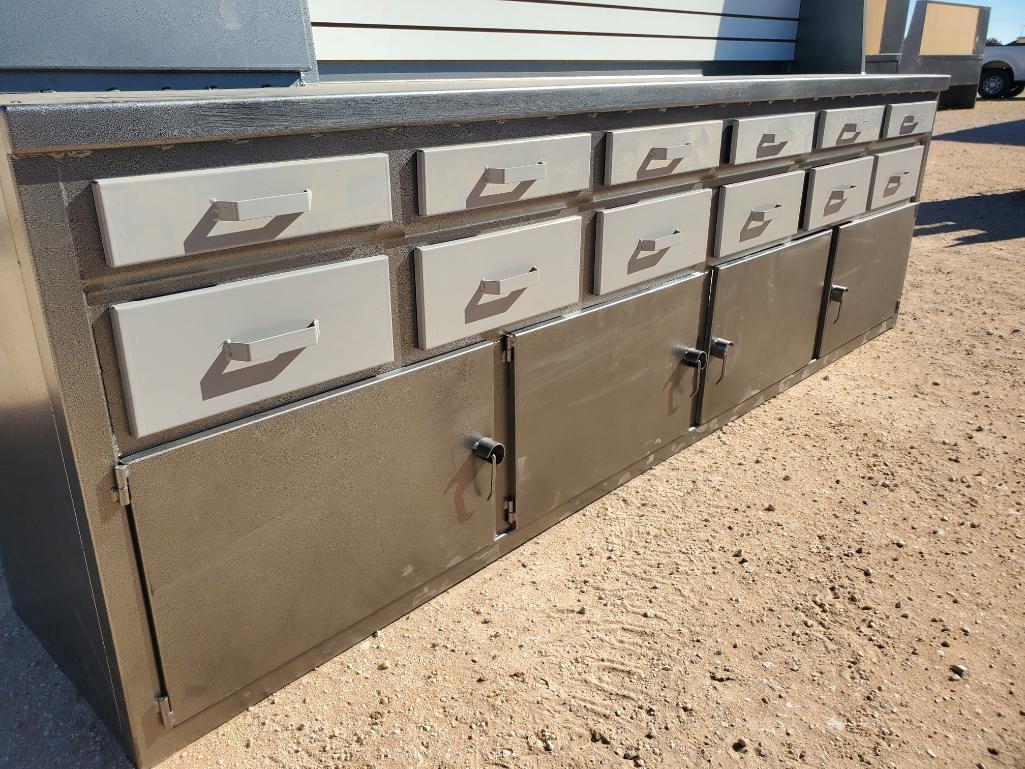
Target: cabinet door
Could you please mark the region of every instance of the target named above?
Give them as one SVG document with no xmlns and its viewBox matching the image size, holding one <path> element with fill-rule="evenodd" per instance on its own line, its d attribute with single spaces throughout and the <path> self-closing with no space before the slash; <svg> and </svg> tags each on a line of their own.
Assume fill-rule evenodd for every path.
<svg viewBox="0 0 1025 769">
<path fill-rule="evenodd" d="M 826 308 L 823 319 L 819 356 L 825 355 L 895 315 L 902 291 L 914 228 L 917 203 L 841 226 L 838 231 Z"/>
<path fill-rule="evenodd" d="M 827 268 L 832 232 L 828 231 L 717 268 L 711 314 L 707 365 L 701 408 L 701 423 L 713 419 L 796 371 L 812 360 Z"/>
<path fill-rule="evenodd" d="M 693 421 L 698 369 L 687 363 L 697 351 L 707 290 L 707 274 L 702 273 L 514 334 L 515 480 L 518 525 L 523 526 L 608 479 L 687 432 Z M 611 480 L 609 489 L 620 484 Z"/>
<path fill-rule="evenodd" d="M 176 721 L 180 722 L 414 590 L 494 542 L 495 501 L 490 497 L 491 466 L 472 454 L 473 443 L 494 429 L 494 344 L 485 344 L 281 409 L 128 460 L 131 504 L 163 672 Z"/>
</svg>

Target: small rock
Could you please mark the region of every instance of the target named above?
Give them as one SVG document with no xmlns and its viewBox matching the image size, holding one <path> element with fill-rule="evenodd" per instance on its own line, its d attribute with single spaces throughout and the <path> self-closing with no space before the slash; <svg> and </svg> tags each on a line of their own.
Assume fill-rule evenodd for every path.
<svg viewBox="0 0 1025 769">
<path fill-rule="evenodd" d="M 906 544 L 904 540 L 902 539 L 896 539 L 893 544 L 897 547 L 900 548 L 904 548 Z"/>
<path fill-rule="evenodd" d="M 739 737 L 732 745 L 733 750 L 737 752 L 742 752 L 746 750 L 749 744 L 748 738 L 743 737 Z"/>
<path fill-rule="evenodd" d="M 378 670 L 388 670 L 391 666 L 391 662 L 386 659 L 378 663 Z"/>
<path fill-rule="evenodd" d="M 576 613 L 580 615 L 585 615 L 587 611 L 586 607 L 582 606 L 581 607 L 577 609 Z"/>
<path fill-rule="evenodd" d="M 950 671 L 960 678 L 963 678 L 967 676 L 968 672 L 967 668 L 959 664 L 954 664 L 950 666 Z"/>
<path fill-rule="evenodd" d="M 765 507 L 765 511 L 772 512 L 776 510 L 776 508 L 774 504 L 770 503 Z"/>
<path fill-rule="evenodd" d="M 744 552 L 742 548 L 738 548 L 733 552 L 733 557 L 738 558 L 740 558 L 744 556 Z"/>
</svg>

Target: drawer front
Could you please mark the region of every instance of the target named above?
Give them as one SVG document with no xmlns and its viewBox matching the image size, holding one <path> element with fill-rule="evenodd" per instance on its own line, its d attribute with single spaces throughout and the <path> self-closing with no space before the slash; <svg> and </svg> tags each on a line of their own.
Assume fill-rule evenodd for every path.
<svg viewBox="0 0 1025 769">
<path fill-rule="evenodd" d="M 805 174 L 802 170 L 785 174 L 722 186 L 720 191 L 719 218 L 715 255 L 719 258 L 749 250 L 793 235 L 798 231 Z"/>
<path fill-rule="evenodd" d="M 700 421 L 705 423 L 723 414 L 803 367 L 812 360 L 821 309 L 832 235 L 827 231 L 716 268 L 715 291 L 709 328 L 708 361 L 705 369 Z"/>
<path fill-rule="evenodd" d="M 651 200 L 597 213 L 597 227 L 594 293 L 599 295 L 701 264 L 707 257 L 712 195 L 711 189 L 692 192 Z"/>
<path fill-rule="evenodd" d="M 820 114 L 815 145 L 819 148 L 833 148 L 875 141 L 880 139 L 886 107 L 880 106 L 823 110 Z"/>
<path fill-rule="evenodd" d="M 580 297 L 581 218 L 571 217 L 554 221 L 416 249 L 415 259 L 420 347 L 427 349 L 501 327 L 578 302 Z"/>
<path fill-rule="evenodd" d="M 923 145 L 876 155 L 870 207 L 876 209 L 909 200 L 916 196 L 924 154 Z"/>
<path fill-rule="evenodd" d="M 612 185 L 696 171 L 716 167 L 721 161 L 724 123 L 720 120 L 695 123 L 616 130 L 608 132 L 606 142 L 605 184 Z"/>
<path fill-rule="evenodd" d="M 889 138 L 927 133 L 932 130 L 937 107 L 936 101 L 888 105 L 884 133 L 884 138 Z"/>
<path fill-rule="evenodd" d="M 709 274 L 704 272 L 515 333 L 514 382 L 517 526 L 525 526 L 627 468 L 685 434 L 692 423 L 702 356 L 698 355 Z"/>
<path fill-rule="evenodd" d="M 116 267 L 229 248 L 392 221 L 392 213 L 388 157 L 383 154 L 368 155 L 240 166 L 98 180 L 92 184 L 108 265 Z"/>
<path fill-rule="evenodd" d="M 132 434 L 141 437 L 278 395 L 393 361 L 393 350 L 388 260 L 381 256 L 249 280 L 113 306 L 111 314 Z"/>
<path fill-rule="evenodd" d="M 867 211 L 874 164 L 872 156 L 816 168 L 809 170 L 808 196 L 805 208 L 805 229 L 813 229 L 853 218 Z"/>
<path fill-rule="evenodd" d="M 418 158 L 419 210 L 422 215 L 432 215 L 478 208 L 586 189 L 590 184 L 591 137 L 587 134 L 572 134 L 553 137 L 451 146 L 419 150 Z"/>
<path fill-rule="evenodd" d="M 829 353 L 895 315 L 902 292 L 914 228 L 917 205 L 912 204 L 841 226 L 837 232 L 826 310 L 823 317 L 819 356 Z"/>
<path fill-rule="evenodd" d="M 358 623 L 397 600 L 409 610 L 441 590 L 425 584 L 494 543 L 496 497 L 491 495 L 491 465 L 470 453 L 475 438 L 495 435 L 494 344 L 480 345 L 291 405 L 128 460 L 139 554 L 151 595 L 150 608 L 167 692 L 180 723 L 322 642 L 352 628 L 337 641 L 336 652 L 366 636 L 376 625 Z"/>
<path fill-rule="evenodd" d="M 731 121 L 733 131 L 731 147 L 731 163 L 739 164 L 805 154 L 812 150 L 816 117 L 815 113 L 796 113 L 792 114 L 736 119 Z"/>
</svg>

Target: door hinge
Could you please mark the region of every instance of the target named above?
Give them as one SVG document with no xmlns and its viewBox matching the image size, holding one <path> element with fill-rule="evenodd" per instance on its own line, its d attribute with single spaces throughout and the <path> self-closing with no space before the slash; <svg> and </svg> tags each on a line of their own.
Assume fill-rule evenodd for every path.
<svg viewBox="0 0 1025 769">
<path fill-rule="evenodd" d="M 129 486 L 129 466 L 119 463 L 114 466 L 114 472 L 116 483 L 115 495 L 121 506 L 126 507 L 131 504 L 131 498 Z"/>
<path fill-rule="evenodd" d="M 506 521 L 511 527 L 515 527 L 517 523 L 516 504 L 514 496 L 509 496 L 505 498 L 503 507 Z"/>
<path fill-rule="evenodd" d="M 504 358 L 507 363 L 511 363 L 514 357 L 515 343 L 515 337 L 511 336 L 506 336 L 504 345 Z"/>
<path fill-rule="evenodd" d="M 171 729 L 174 725 L 174 713 L 171 707 L 168 695 L 157 696 L 157 702 L 161 721 L 166 729 Z"/>
</svg>

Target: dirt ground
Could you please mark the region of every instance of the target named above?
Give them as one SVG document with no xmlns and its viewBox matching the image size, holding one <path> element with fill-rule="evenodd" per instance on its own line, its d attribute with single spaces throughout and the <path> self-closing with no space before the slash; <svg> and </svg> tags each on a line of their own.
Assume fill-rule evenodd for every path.
<svg viewBox="0 0 1025 769">
<path fill-rule="evenodd" d="M 608 496 L 193 744 L 163 764 L 164 769 L 231 767 L 674 767 L 734 766 L 1025 767 L 1025 206 L 1025 97 L 939 115 L 900 321 L 896 329 Z M 0 767 L 34 768 L 129 767 L 116 745 L 11 610 L 5 589 L 0 589 Z"/>
</svg>

